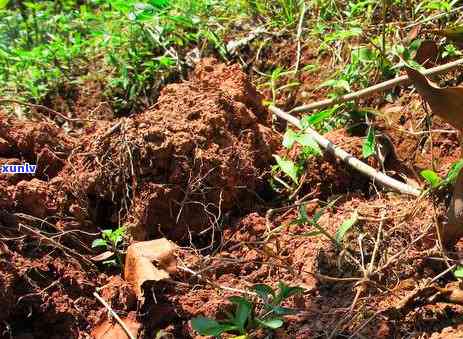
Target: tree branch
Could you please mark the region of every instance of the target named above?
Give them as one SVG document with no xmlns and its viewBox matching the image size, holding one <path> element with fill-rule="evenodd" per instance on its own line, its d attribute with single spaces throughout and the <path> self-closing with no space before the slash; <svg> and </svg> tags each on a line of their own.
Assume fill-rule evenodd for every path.
<svg viewBox="0 0 463 339">
<path fill-rule="evenodd" d="M 388 90 L 398 85 L 403 84 L 410 83 L 408 76 L 404 75 L 372 86 L 367 88 L 332 99 L 327 99 L 309 104 L 296 107 L 289 111 L 289 113 L 293 113 L 308 112 L 314 110 L 328 107 L 336 104 L 367 97 L 377 92 Z M 463 58 L 458 60 L 423 71 L 422 74 L 427 75 L 435 75 L 447 72 L 463 64 Z"/>
<path fill-rule="evenodd" d="M 324 149 L 360 172 L 372 178 L 374 182 L 378 182 L 384 186 L 392 189 L 401 193 L 416 196 L 420 196 L 421 192 L 420 190 L 397 180 L 392 178 L 368 165 L 353 156 L 334 144 L 311 128 L 306 128 L 305 131 Z M 303 128 L 299 119 L 289 114 L 274 106 L 270 106 L 269 110 L 276 115 L 292 124 L 300 129 Z"/>
</svg>

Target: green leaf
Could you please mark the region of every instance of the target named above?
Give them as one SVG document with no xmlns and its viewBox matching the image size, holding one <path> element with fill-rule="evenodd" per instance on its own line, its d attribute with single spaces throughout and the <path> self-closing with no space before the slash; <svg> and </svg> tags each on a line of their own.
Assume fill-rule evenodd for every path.
<svg viewBox="0 0 463 339">
<path fill-rule="evenodd" d="M 285 307 L 272 305 L 267 304 L 266 307 L 268 309 L 272 311 L 273 311 L 274 314 L 281 316 L 288 315 L 292 315 L 297 313 L 297 311 L 293 309 Z"/>
<path fill-rule="evenodd" d="M 103 239 L 99 238 L 93 241 L 91 246 L 93 247 L 91 248 L 102 247 L 107 247 L 108 245 L 107 241 Z"/>
<path fill-rule="evenodd" d="M 297 140 L 298 136 L 298 134 L 294 131 L 291 129 L 287 129 L 283 137 L 282 146 L 288 149 L 290 149 L 293 145 L 296 140 Z"/>
<path fill-rule="evenodd" d="M 268 300 L 268 296 L 270 295 L 274 296 L 274 292 L 272 288 L 268 285 L 264 284 L 255 284 L 251 289 L 265 302 L 269 301 Z"/>
<path fill-rule="evenodd" d="M 367 158 L 372 155 L 375 154 L 375 132 L 374 128 L 370 127 L 366 138 L 363 143 L 362 150 L 362 154 L 364 158 Z"/>
<path fill-rule="evenodd" d="M 453 186 L 456 182 L 457 177 L 463 167 L 463 159 L 462 159 L 452 164 L 451 168 L 448 173 L 446 178 L 446 182 L 452 184 Z"/>
<path fill-rule="evenodd" d="M 102 230 L 101 234 L 103 239 L 105 239 L 110 240 L 113 233 L 113 230 L 109 229 L 104 229 L 106 230 Z"/>
<path fill-rule="evenodd" d="M 9 0 L 0 0 L 0 10 L 5 8 L 9 2 Z"/>
<path fill-rule="evenodd" d="M 296 141 L 302 145 L 302 146 L 307 147 L 310 149 L 310 153 L 317 155 L 322 155 L 322 152 L 319 145 L 311 135 L 307 133 L 303 133 L 299 135 L 298 134 Z"/>
<path fill-rule="evenodd" d="M 297 184 L 298 182 L 298 166 L 294 162 L 290 160 L 286 160 L 277 155 L 273 155 L 280 169 L 287 175 Z"/>
<path fill-rule="evenodd" d="M 149 0 L 148 2 L 154 7 L 158 8 L 162 8 L 168 6 L 170 4 L 170 0 Z"/>
<path fill-rule="evenodd" d="M 321 111 L 310 115 L 305 116 L 301 119 L 302 127 L 305 128 L 311 126 L 313 126 L 319 124 L 325 120 L 329 118 L 338 110 L 339 106 L 337 105 L 333 107 L 328 109 L 326 109 Z"/>
<path fill-rule="evenodd" d="M 237 308 L 235 312 L 234 323 L 239 329 L 244 331 L 246 324 L 247 321 L 252 311 L 252 304 L 246 299 L 242 297 L 236 296 L 231 296 L 233 297 L 229 297 L 229 299 L 233 304 L 237 305 Z"/>
<path fill-rule="evenodd" d="M 233 326 L 228 324 L 220 324 L 215 320 L 204 317 L 194 317 L 191 321 L 192 328 L 196 331 L 201 335 L 206 336 L 219 336 L 226 331 L 237 329 Z"/>
<path fill-rule="evenodd" d="M 343 239 L 345 235 L 358 221 L 358 214 L 356 210 L 353 215 L 349 219 L 345 220 L 337 230 L 336 232 L 335 239 L 338 245 L 341 244 Z"/>
<path fill-rule="evenodd" d="M 331 87 L 335 89 L 341 89 L 347 92 L 349 92 L 351 89 L 349 83 L 345 80 L 339 80 L 331 79 L 324 82 L 319 86 L 320 88 L 325 87 Z"/>
<path fill-rule="evenodd" d="M 436 188 L 437 187 L 442 183 L 442 179 L 440 178 L 438 174 L 431 170 L 427 169 L 422 171 L 421 170 L 420 174 L 425 180 L 427 182 L 431 185 L 432 188 Z"/>
<path fill-rule="evenodd" d="M 134 9 L 134 1 L 132 0 L 128 1 L 118 0 L 109 0 L 109 2 L 113 8 L 125 14 L 127 14 Z"/>
<path fill-rule="evenodd" d="M 463 278 L 463 266 L 457 266 L 455 270 L 454 269 L 453 273 L 456 278 Z"/>
<path fill-rule="evenodd" d="M 257 323 L 265 327 L 272 329 L 276 329 L 280 328 L 283 324 L 283 320 L 279 318 L 263 319 L 259 319 L 257 318 L 255 319 Z"/>
<path fill-rule="evenodd" d="M 292 222 L 293 224 L 302 225 L 306 224 L 309 220 L 306 209 L 306 205 L 300 205 L 298 211 L 298 218 Z"/>
<path fill-rule="evenodd" d="M 292 287 L 288 285 L 283 282 L 279 282 L 278 284 L 279 292 L 277 297 L 280 301 L 280 302 L 288 298 L 293 295 L 303 293 L 304 289 L 298 286 Z"/>
</svg>

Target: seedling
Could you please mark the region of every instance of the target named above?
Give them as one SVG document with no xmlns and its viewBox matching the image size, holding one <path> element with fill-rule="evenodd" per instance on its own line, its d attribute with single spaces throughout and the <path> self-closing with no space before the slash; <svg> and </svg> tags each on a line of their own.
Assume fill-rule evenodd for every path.
<svg viewBox="0 0 463 339">
<path fill-rule="evenodd" d="M 123 241 L 126 234 L 126 228 L 120 227 L 114 230 L 110 229 L 103 230 L 101 233 L 101 238 L 95 239 L 92 243 L 92 248 L 102 248 L 107 251 L 103 254 L 102 264 L 109 266 L 121 266 L 122 262 L 122 256 L 123 252 L 122 248 Z"/>
<path fill-rule="evenodd" d="M 293 184 L 299 184 L 299 180 L 305 166 L 306 161 L 313 156 L 322 156 L 322 151 L 317 143 L 305 129 L 297 133 L 293 129 L 288 129 L 283 138 L 282 144 L 286 149 L 291 149 L 296 143 L 303 147 L 298 155 L 296 161 L 285 159 L 277 155 L 274 155 L 277 165 L 273 167 L 273 172 L 281 171 L 292 180 Z M 280 179 L 276 180 L 288 189 L 290 186 Z"/>
<path fill-rule="evenodd" d="M 376 147 L 375 132 L 374 127 L 370 127 L 368 131 L 367 137 L 364 140 L 362 147 L 362 155 L 365 159 L 371 156 L 372 155 L 376 154 L 375 145 Z"/>
<path fill-rule="evenodd" d="M 239 296 L 233 296 L 228 299 L 234 306 L 234 313 L 227 313 L 227 319 L 220 321 L 204 317 L 198 317 L 191 319 L 192 328 L 201 335 L 219 337 L 223 334 L 238 334 L 235 338 L 245 339 L 250 338 L 251 333 L 259 328 L 272 331 L 281 327 L 284 323 L 283 316 L 296 313 L 293 309 L 282 306 L 283 301 L 294 295 L 302 293 L 303 289 L 299 287 L 291 287 L 280 281 L 277 292 L 269 286 L 264 284 L 258 284 L 252 287 L 259 300 L 255 299 L 250 299 Z"/>
</svg>

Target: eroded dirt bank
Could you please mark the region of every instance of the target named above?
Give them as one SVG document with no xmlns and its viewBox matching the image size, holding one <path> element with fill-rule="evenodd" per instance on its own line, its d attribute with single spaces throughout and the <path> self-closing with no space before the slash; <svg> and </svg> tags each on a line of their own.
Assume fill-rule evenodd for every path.
<svg viewBox="0 0 463 339">
<path fill-rule="evenodd" d="M 107 281 L 107 277 L 82 266 L 82 259 L 74 253 L 89 255 L 94 252 L 88 246 L 98 230 L 125 225 L 133 239 L 142 240 L 165 235 L 183 244 L 202 231 L 219 230 L 224 214 L 241 214 L 254 208 L 256 197 L 266 191 L 266 175 L 279 141 L 277 135 L 270 130 L 270 115 L 261 103 L 262 99 L 237 66 L 226 66 L 213 60 L 205 60 L 195 70 L 188 81 L 164 88 L 157 104 L 149 110 L 133 117 L 112 121 L 98 121 L 87 123 L 76 133 L 68 133 L 49 122 L 22 122 L 4 115 L 0 115 L 0 156 L 2 164 L 37 163 L 37 174 L 0 174 L 0 221 L 2 225 L 2 270 L 1 288 L 5 305 L 0 316 L 6 333 L 31 333 L 38 338 L 51 329 L 60 338 L 74 337 L 81 333 L 87 333 L 103 313 L 92 299 L 91 290 Z M 134 306 L 121 304 L 120 312 Z M 63 250 L 54 242 L 61 243 L 68 249 Z"/>
<path fill-rule="evenodd" d="M 220 319 L 229 305 L 225 297 L 238 294 L 229 288 L 245 290 L 258 282 L 274 286 L 280 281 L 304 287 L 305 293 L 290 300 L 285 306 L 294 307 L 299 313 L 288 317 L 287 325 L 275 333 L 275 338 L 314 338 L 329 336 L 343 314 L 351 308 L 357 312 L 353 322 L 341 325 L 346 336 L 359 332 L 366 337 L 402 337 L 410 333 L 426 336 L 434 332 L 452 333 L 450 316 L 463 316 L 462 307 L 443 305 L 397 312 L 399 301 L 429 277 L 434 277 L 445 269 L 444 263 L 433 261 L 435 236 L 428 226 L 433 223 L 436 213 L 430 200 L 415 201 L 410 198 L 380 191 L 367 180 L 329 156 L 311 159 L 301 195 L 312 192 L 312 198 L 326 199 L 341 193 L 342 197 L 326 210 L 319 200 L 309 200 L 305 210 L 309 218 L 323 211 L 319 224 L 333 236 L 341 224 L 356 212 L 358 217 L 354 232 L 344 240 L 358 262 L 371 259 L 377 233 L 381 231 L 380 256 L 374 264 L 375 273 L 367 284 L 344 252 L 325 237 L 309 235 L 315 230 L 308 225 L 293 223 L 299 216 L 296 209 L 265 215 L 276 194 L 269 189 L 268 180 L 274 152 L 294 158 L 296 150 L 285 152 L 280 147 L 281 135 L 273 129 L 270 115 L 262 104 L 262 98 L 237 65 L 227 66 L 210 59 L 200 63 L 186 82 L 165 86 L 156 106 L 133 117 L 80 123 L 68 123 L 61 128 L 50 122 L 25 122 L 0 114 L 0 160 L 2 164 L 37 163 L 37 174 L 0 174 L 0 296 L 3 302 L 0 311 L 0 336 L 7 338 L 89 338 L 105 331 L 100 325 L 108 318 L 106 309 L 92 296 L 95 288 L 121 317 L 141 325 L 140 337 L 153 338 L 160 329 L 170 338 L 192 338 L 196 335 L 188 322 L 193 316 L 204 315 Z M 125 224 L 132 240 L 156 239 L 165 236 L 180 245 L 176 254 L 179 266 L 201 273 L 200 277 L 182 269 L 173 274 L 169 283 L 158 285 L 143 305 L 138 304 L 135 295 L 117 270 L 102 270 L 89 260 L 96 252 L 89 247 L 101 229 L 114 228 Z M 433 160 L 419 136 L 399 132 L 398 123 L 402 129 L 415 126 L 418 118 L 412 114 L 419 101 L 414 100 L 399 107 L 384 107 L 390 121 L 377 124 L 396 144 L 395 158 L 386 164 L 387 173 L 404 181 L 403 175 L 419 181 L 414 172 L 431 166 Z M 455 158 L 456 137 L 451 133 L 434 145 L 440 157 L 439 171 L 444 174 Z M 361 138 L 342 129 L 326 134 L 327 138 L 360 158 Z M 444 215 L 445 196 L 436 214 Z M 366 234 L 359 249 L 358 233 Z M 256 338 L 265 337 L 264 331 L 256 331 Z M 377 160 L 369 160 L 371 165 L 380 168 Z M 360 299 L 353 303 L 360 288 Z M 417 150 L 410 156 L 409 147 Z"/>
</svg>

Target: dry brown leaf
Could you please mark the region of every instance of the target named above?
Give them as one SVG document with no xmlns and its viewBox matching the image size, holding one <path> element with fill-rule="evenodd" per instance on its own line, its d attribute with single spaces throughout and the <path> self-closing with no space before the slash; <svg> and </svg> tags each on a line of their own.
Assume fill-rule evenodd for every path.
<svg viewBox="0 0 463 339">
<path fill-rule="evenodd" d="M 92 261 L 98 262 L 107 260 L 113 256 L 114 256 L 114 252 L 110 251 L 106 251 L 102 253 L 92 257 L 91 258 Z"/>
<path fill-rule="evenodd" d="M 418 92 L 429 105 L 433 113 L 444 119 L 458 130 L 463 130 L 463 87 L 459 87 L 441 88 L 429 80 L 422 74 L 416 70 L 408 67 L 405 67 L 409 78 L 413 83 Z"/>
<path fill-rule="evenodd" d="M 157 282 L 169 278 L 169 272 L 176 271 L 176 260 L 174 255 L 175 245 L 167 239 L 164 238 L 156 240 L 139 242 L 133 244 L 128 247 L 125 263 L 124 274 L 125 279 L 132 287 L 139 301 L 143 299 L 143 285 L 147 282 Z"/>
<path fill-rule="evenodd" d="M 416 39 L 419 34 L 421 30 L 421 25 L 417 25 L 413 27 L 407 35 L 404 40 L 404 45 L 409 45 L 412 41 Z"/>
<path fill-rule="evenodd" d="M 408 76 L 417 90 L 423 98 L 429 105 L 433 113 L 441 117 L 457 129 L 463 131 L 463 87 L 441 88 L 427 79 L 426 77 L 416 70 L 407 67 L 406 69 Z M 443 243 L 445 247 L 449 247 L 455 244 L 463 235 L 463 171 L 459 172 L 453 196 L 448 211 L 448 223 L 439 227 L 439 232 Z"/>
<path fill-rule="evenodd" d="M 92 332 L 92 338 L 99 339 L 128 339 L 127 335 L 122 328 L 118 323 L 114 321 L 107 320 L 95 328 Z M 130 333 L 135 334 L 136 338 L 141 326 L 141 325 L 136 319 L 136 315 L 131 314 L 122 320 L 127 327 L 130 331 Z"/>
</svg>

